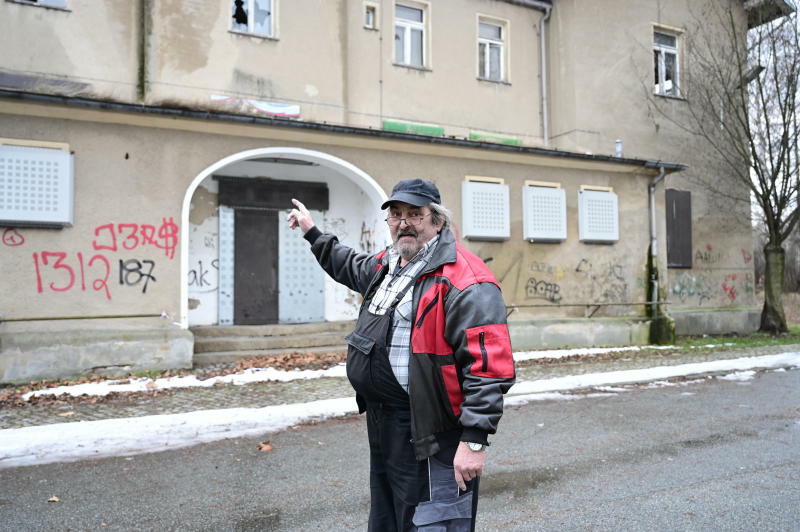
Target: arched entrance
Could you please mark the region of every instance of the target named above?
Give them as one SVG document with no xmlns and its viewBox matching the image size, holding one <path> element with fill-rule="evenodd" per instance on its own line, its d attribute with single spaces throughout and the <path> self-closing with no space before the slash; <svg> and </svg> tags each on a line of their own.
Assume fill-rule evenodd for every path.
<svg viewBox="0 0 800 532">
<path fill-rule="evenodd" d="M 182 326 L 233 323 L 247 315 L 252 322 L 299 321 L 292 317 L 292 289 L 300 285 L 307 288 L 318 268 L 305 270 L 300 261 L 309 259 L 298 231 L 287 232 L 281 211 L 292 207 L 287 198 L 297 195 L 307 197 L 316 210 L 315 221 L 323 230 L 330 230 L 354 248 L 369 251 L 382 247 L 388 240 L 388 230 L 380 220 L 380 206 L 387 196 L 374 179 L 354 165 L 327 153 L 295 147 L 270 147 L 250 150 L 231 155 L 208 167 L 193 179 L 184 196 L 181 217 L 181 311 L 180 322 Z M 326 277 L 320 277 L 325 296 L 318 302 L 305 302 L 306 306 L 325 307 L 319 317 L 326 320 L 352 319 L 357 303 L 349 292 Z M 258 307 L 261 301 L 268 307 L 266 314 L 259 314 L 263 309 L 244 308 L 248 298 Z M 226 300 L 237 287 L 240 293 L 239 308 L 234 294 L 232 301 Z M 235 257 L 239 257 L 237 270 Z M 274 307 L 280 307 L 277 315 Z"/>
</svg>

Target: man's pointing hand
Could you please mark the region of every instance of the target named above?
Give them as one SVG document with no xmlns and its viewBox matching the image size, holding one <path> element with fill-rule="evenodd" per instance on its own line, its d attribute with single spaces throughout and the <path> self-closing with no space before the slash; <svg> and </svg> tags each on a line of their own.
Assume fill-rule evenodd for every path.
<svg viewBox="0 0 800 532">
<path fill-rule="evenodd" d="M 291 210 L 287 218 L 290 230 L 299 227 L 304 234 L 315 225 L 313 220 L 309 212 L 304 205 L 304 204 L 296 199 L 291 200 L 295 207 L 295 208 Z"/>
</svg>

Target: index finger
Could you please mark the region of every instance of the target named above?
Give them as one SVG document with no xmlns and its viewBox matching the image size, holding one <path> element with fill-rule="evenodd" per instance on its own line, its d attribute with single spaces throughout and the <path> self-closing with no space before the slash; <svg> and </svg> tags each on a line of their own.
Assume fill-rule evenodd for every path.
<svg viewBox="0 0 800 532">
<path fill-rule="evenodd" d="M 291 201 L 301 212 L 306 210 L 306 208 L 304 204 L 298 200 L 293 198 Z"/>
</svg>

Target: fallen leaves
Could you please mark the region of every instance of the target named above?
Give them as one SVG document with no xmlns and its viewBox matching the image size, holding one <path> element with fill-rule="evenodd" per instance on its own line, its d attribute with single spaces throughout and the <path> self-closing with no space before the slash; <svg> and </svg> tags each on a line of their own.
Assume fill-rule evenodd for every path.
<svg viewBox="0 0 800 532">
<path fill-rule="evenodd" d="M 259 443 L 256 447 L 256 449 L 262 452 L 269 453 L 267 452 L 272 452 L 273 448 L 273 447 L 270 440 Z"/>
</svg>

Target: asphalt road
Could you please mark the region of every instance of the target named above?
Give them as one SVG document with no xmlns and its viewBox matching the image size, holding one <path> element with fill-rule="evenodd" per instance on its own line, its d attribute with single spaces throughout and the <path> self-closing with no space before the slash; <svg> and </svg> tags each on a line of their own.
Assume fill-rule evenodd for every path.
<svg viewBox="0 0 800 532">
<path fill-rule="evenodd" d="M 489 467 L 482 481 L 478 530 L 800 530 L 800 370 L 764 373 L 745 383 L 712 379 L 684 386 L 636 389 L 614 395 L 537 402 L 508 408 L 489 452 Z M 365 530 L 368 504 L 366 435 L 362 418 L 353 417 L 294 429 L 256 439 L 234 439 L 181 450 L 129 457 L 0 470 L 0 530 Z M 257 451 L 256 444 L 269 438 L 273 451 Z"/>
</svg>

